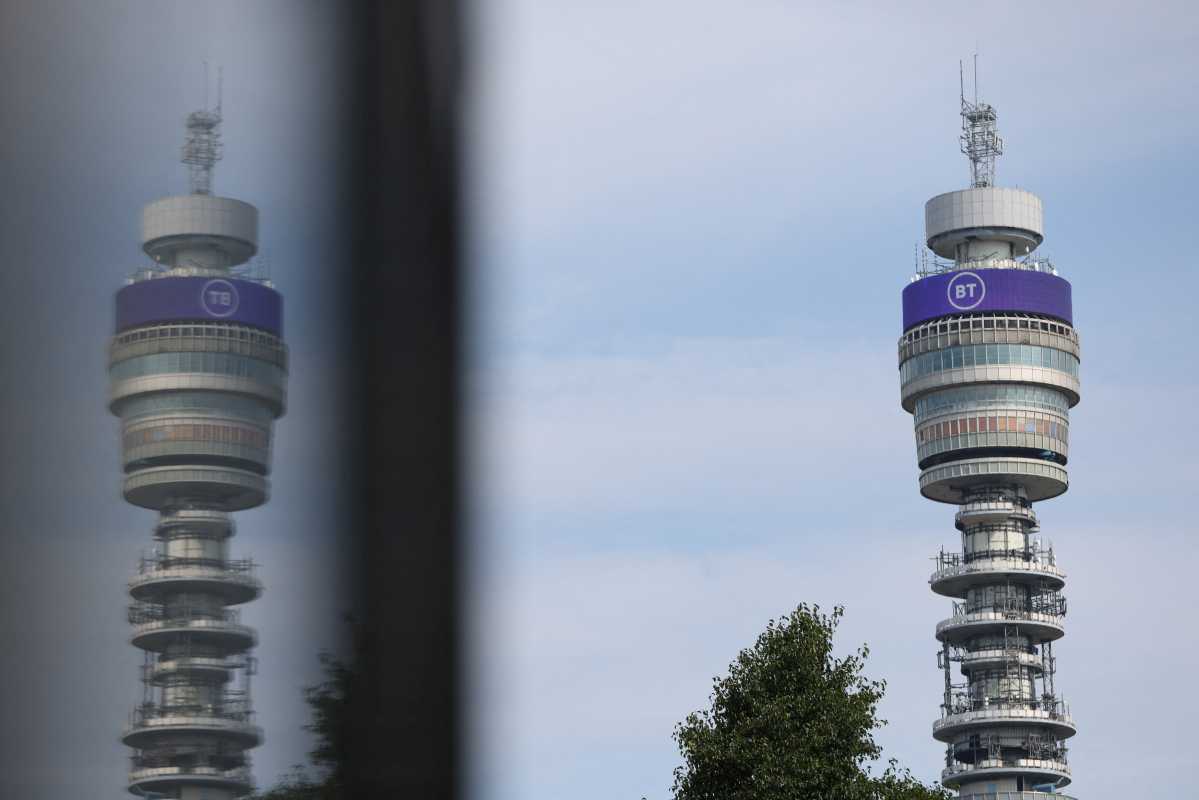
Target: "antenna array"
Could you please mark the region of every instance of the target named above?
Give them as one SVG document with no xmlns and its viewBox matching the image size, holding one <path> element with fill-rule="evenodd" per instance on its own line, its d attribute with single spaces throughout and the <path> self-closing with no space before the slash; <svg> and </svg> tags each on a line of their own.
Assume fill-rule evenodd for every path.
<svg viewBox="0 0 1199 800">
<path fill-rule="evenodd" d="M 205 108 L 189 113 L 185 120 L 186 139 L 182 149 L 181 160 L 189 169 L 190 190 L 192 194 L 211 195 L 213 170 L 215 163 L 221 159 L 223 152 L 223 146 L 220 140 L 220 124 L 222 120 L 221 90 L 222 76 L 218 70 L 218 82 L 217 103 L 214 109 L 207 109 L 207 65 L 205 65 Z"/>
<path fill-rule="evenodd" d="M 990 187 L 994 185 L 996 158 L 1003 153 L 1003 141 L 997 130 L 997 113 L 991 105 L 978 102 L 977 81 L 977 53 L 974 57 L 974 101 L 966 100 L 964 92 L 964 70 L 960 61 L 960 95 L 962 126 L 960 140 L 961 152 L 967 156 L 971 163 L 972 188 Z"/>
</svg>

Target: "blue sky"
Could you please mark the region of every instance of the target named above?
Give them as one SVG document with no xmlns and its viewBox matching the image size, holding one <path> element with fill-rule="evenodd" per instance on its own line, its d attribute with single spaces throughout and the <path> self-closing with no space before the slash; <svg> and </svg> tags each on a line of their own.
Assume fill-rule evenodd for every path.
<svg viewBox="0 0 1199 800">
<path fill-rule="evenodd" d="M 998 108 L 1006 146 L 998 182 L 1036 191 L 1046 203 L 1046 253 L 1072 283 L 1083 348 L 1083 403 L 1072 413 L 1071 492 L 1037 508 L 1069 578 L 1068 636 L 1059 647 L 1059 684 L 1081 729 L 1070 754 L 1079 798 L 1106 800 L 1189 779 L 1188 734 L 1199 705 L 1182 678 L 1199 667 L 1189 586 L 1199 561 L 1190 506 L 1195 480 L 1194 263 L 1196 13 L 1188 3 L 1015 3 L 976 10 L 959 4 L 480 0 L 471 19 L 468 131 L 472 357 L 464 372 L 473 493 L 468 636 L 473 796 L 489 800 L 666 798 L 676 756 L 671 726 L 706 701 L 711 681 L 766 623 L 804 601 L 847 606 L 840 646 L 871 645 L 868 673 L 888 679 L 883 746 L 925 780 L 936 777 L 942 756 L 929 734 L 941 692 L 932 630 L 950 607 L 926 589 L 931 554 L 956 544 L 951 509 L 919 498 L 910 418 L 899 409 L 894 345 L 927 197 L 966 185 L 969 168 L 957 151 L 957 61 L 979 51 L 981 95 Z M 54 758 L 20 765 L 26 800 L 74 795 L 120 799 L 128 755 L 116 736 L 138 696 L 138 652 L 127 645 L 124 584 L 154 518 L 119 501 L 117 423 L 105 412 L 105 354 L 113 293 L 137 263 L 140 206 L 187 186 L 177 159 L 183 116 L 202 99 L 201 61 L 225 66 L 226 157 L 216 171 L 216 190 L 260 206 L 263 249 L 285 300 L 292 365 L 290 410 L 278 426 L 272 503 L 240 517 L 236 551 L 261 561 L 267 593 L 244 613 L 262 632 L 254 699 L 268 739 L 253 758 L 264 786 L 306 754 L 301 688 L 318 677 L 317 649 L 338 644 L 341 453 L 346 444 L 337 291 L 344 275 L 338 132 L 345 110 L 335 68 L 346 52 L 332 3 L 47 2 L 5 9 L 0 42 L 6 114 L 0 116 L 4 272 L 3 363 L 22 379 L 0 384 L 0 401 L 26 424 L 7 431 L 0 483 L 18 554 L 0 588 L 0 626 L 23 645 L 0 651 L 5 673 L 26 675 L 6 715 L 40 724 Z"/>
<path fill-rule="evenodd" d="M 968 184 L 968 162 L 957 152 L 957 61 L 979 51 L 981 96 L 997 107 L 1008 152 L 998 162 L 999 183 L 1036 191 L 1046 206 L 1046 254 L 1072 283 L 1083 348 L 1083 402 L 1072 414 L 1071 492 L 1037 509 L 1068 575 L 1068 635 L 1058 648 L 1059 684 L 1080 726 L 1071 753 L 1076 795 L 1090 799 L 1128 796 L 1151 782 L 1179 784 L 1190 766 L 1183 728 L 1199 703 L 1162 673 L 1195 669 L 1199 653 L 1186 635 L 1197 605 L 1186 593 L 1199 553 L 1189 534 L 1195 451 L 1192 299 L 1199 288 L 1193 264 L 1196 11 L 1184 4 L 1009 4 L 1001 10 L 952 4 L 641 2 L 582 3 L 503 0 L 478 5 L 473 107 L 475 350 L 469 418 L 475 441 L 477 796 L 489 798 L 666 798 L 678 756 L 670 736 L 673 724 L 706 703 L 711 681 L 766 623 L 802 601 L 847 606 L 840 646 L 871 645 L 868 673 L 888 680 L 884 748 L 926 781 L 936 778 L 944 755 L 929 735 L 941 693 L 932 628 L 951 609 L 926 588 L 931 554 L 958 545 L 951 509 L 919 497 L 910 418 L 899 409 L 895 356 L 901 297 L 922 233 L 924 200 Z"/>
</svg>

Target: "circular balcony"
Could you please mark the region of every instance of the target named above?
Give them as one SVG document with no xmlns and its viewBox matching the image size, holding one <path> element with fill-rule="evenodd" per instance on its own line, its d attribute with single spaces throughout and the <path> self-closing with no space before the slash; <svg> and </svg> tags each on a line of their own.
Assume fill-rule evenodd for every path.
<svg viewBox="0 0 1199 800">
<path fill-rule="evenodd" d="M 150 713 L 138 712 L 122 736 L 122 742 L 129 747 L 144 748 L 167 737 L 178 738 L 180 734 L 190 737 L 218 737 L 225 741 L 236 742 L 237 746 L 244 748 L 258 747 L 263 741 L 262 729 L 250 722 L 250 714 L 201 709 L 175 710 L 156 708 Z"/>
<path fill-rule="evenodd" d="M 981 728 L 992 728 L 998 726 L 1034 726 L 1049 731 L 1058 740 L 1069 738 L 1077 732 L 1076 727 L 1068 713 L 1052 710 L 1021 707 L 992 707 L 946 715 L 933 723 L 933 737 L 939 741 L 950 743 L 957 736 Z"/>
<path fill-rule="evenodd" d="M 162 198 L 147 204 L 142 210 L 142 244 L 144 252 L 157 261 L 172 264 L 177 251 L 200 245 L 218 248 L 227 256 L 229 265 L 244 263 L 257 252 L 258 228 L 258 210 L 252 205 L 236 199 L 203 194 L 189 194 Z"/>
<path fill-rule="evenodd" d="M 129 445 L 127 436 L 122 458 L 122 468 L 127 474 L 156 466 L 188 466 L 194 464 L 220 465 L 261 474 L 269 473 L 271 465 L 271 454 L 268 437 L 263 436 L 253 444 L 245 444 L 231 441 L 150 441 L 134 446 Z M 187 425 L 162 425 L 156 430 L 139 431 L 134 434 L 155 435 L 163 434 L 170 435 L 171 429 L 216 429 L 232 438 L 244 435 L 243 429 L 226 426 L 224 432 L 219 425 L 192 425 L 189 420 Z"/>
<path fill-rule="evenodd" d="M 973 526 L 988 524 L 999 524 L 1014 520 L 1032 526 L 1037 525 L 1037 517 L 1031 506 L 1022 505 L 1010 499 L 972 499 L 955 514 L 955 527 L 961 532 Z"/>
<path fill-rule="evenodd" d="M 985 583 L 999 583 L 1006 582 L 1036 585 L 1056 592 L 1065 586 L 1065 573 L 1053 564 L 1013 557 L 977 558 L 966 563 L 952 558 L 943 561 L 937 570 L 930 576 L 929 581 L 932 591 L 943 596 L 964 598 L 969 587 Z"/>
<path fill-rule="evenodd" d="M 286 389 L 281 380 L 262 380 L 251 377 L 193 372 L 175 372 L 122 378 L 114 377 L 111 382 L 109 408 L 115 414 L 120 415 L 122 403 L 126 399 L 153 392 L 196 391 L 226 392 L 256 398 L 272 409 L 276 417 L 284 415 L 286 407 Z"/>
<path fill-rule="evenodd" d="M 941 780 L 946 787 L 956 788 L 965 783 L 979 782 L 1007 777 L 1024 776 L 1026 783 L 1038 784 L 1053 784 L 1059 787 L 1066 786 L 1071 782 L 1070 770 L 1067 762 L 1052 759 L 1018 758 L 1016 759 L 991 759 L 972 764 L 958 762 L 942 771 Z"/>
<path fill-rule="evenodd" d="M 969 432 L 945 435 L 941 438 L 926 441 L 917 445 L 918 466 L 923 469 L 942 463 L 975 457 L 1004 456 L 1020 453 L 1032 458 L 1044 454 L 1058 463 L 1065 464 L 1068 459 L 1068 447 L 1065 441 L 1037 432 L 1017 431 L 999 432 Z M 1035 425 L 1037 421 L 1012 417 L 1020 425 Z M 935 436 L 936 431 L 918 431 L 917 435 Z"/>
<path fill-rule="evenodd" d="M 226 770 L 210 767 L 195 766 L 191 767 L 159 767 L 136 769 L 130 771 L 128 777 L 130 793 L 144 797 L 151 792 L 164 793 L 181 784 L 196 785 L 231 790 L 237 796 L 249 793 L 254 790 L 254 782 L 250 771 L 245 768 Z"/>
<path fill-rule="evenodd" d="M 962 794 L 955 800 L 1077 800 L 1076 798 L 1055 792 L 1051 793 L 1034 791 L 1001 791 L 993 792 Z"/>
<path fill-rule="evenodd" d="M 927 498 L 941 502 L 958 505 L 965 502 L 970 492 L 987 486 L 1018 485 L 1024 487 L 1031 502 L 1048 499 L 1064 493 L 1068 487 L 1068 474 L 1064 467 L 1051 461 L 1017 456 L 997 456 L 965 459 L 930 467 L 922 471 L 919 478 L 920 492 Z"/>
<path fill-rule="evenodd" d="M 1002 384 L 1029 384 L 1047 387 L 1060 391 L 1068 397 L 1071 407 L 1079 403 L 1081 388 L 1079 379 L 1068 372 L 1048 367 L 1018 365 L 987 365 L 947 369 L 909 379 L 901 384 L 901 406 L 910 413 L 914 411 L 916 400 L 923 395 L 943 389 L 993 383 Z"/>
<path fill-rule="evenodd" d="M 163 466 L 137 470 L 126 476 L 123 495 L 127 501 L 140 507 L 158 510 L 185 501 L 211 505 L 222 511 L 235 511 L 249 509 L 266 503 L 270 483 L 264 476 L 247 470 L 218 466 L 194 464 L 183 466 Z"/>
<path fill-rule="evenodd" d="M 162 685 L 168 678 L 179 676 L 190 678 L 207 683 L 223 683 L 229 680 L 231 670 L 242 667 L 242 663 L 229 660 L 224 658 L 185 656 L 162 658 L 150 665 L 146 673 L 147 681 L 155 685 Z"/>
<path fill-rule="evenodd" d="M 160 559 L 144 559 L 139 566 L 139 574 L 129 581 L 129 592 L 135 600 L 152 600 L 166 593 L 199 593 L 217 595 L 229 606 L 249 602 L 262 594 L 262 585 L 252 572 L 253 565 L 246 561 L 232 561 L 220 562 L 198 559 Z"/>
<path fill-rule="evenodd" d="M 193 617 L 180 617 L 143 621 L 134 625 L 131 643 L 139 649 L 162 653 L 171 645 L 185 639 L 229 653 L 235 653 L 247 651 L 256 645 L 256 632 L 251 628 L 228 619 L 217 619 L 197 616 Z"/>
<path fill-rule="evenodd" d="M 1043 239 L 1043 207 L 1039 196 L 1022 189 L 989 186 L 956 190 L 935 196 L 927 201 L 925 207 L 925 233 L 928 247 L 943 258 L 954 258 L 957 246 L 976 238 L 1003 241 L 1013 244 L 1016 252 L 1022 254 L 1036 248 Z"/>
<path fill-rule="evenodd" d="M 173 535 L 178 528 L 188 532 L 198 532 L 221 539 L 227 538 L 233 534 L 233 521 L 227 512 L 206 508 L 177 508 L 161 512 L 154 534 L 161 537 Z"/>
<path fill-rule="evenodd" d="M 969 651 L 962 653 L 961 657 L 956 659 L 959 663 L 963 674 L 968 674 L 971 670 L 980 669 L 992 669 L 1012 665 L 1016 665 L 1029 668 L 1039 672 L 1043 670 L 1042 655 L 1013 648 L 996 648 L 981 650 Z"/>
<path fill-rule="evenodd" d="M 936 627 L 936 639 L 952 644 L 961 644 L 977 636 L 1000 634 L 1007 628 L 1017 628 L 1021 634 L 1036 642 L 1055 641 L 1065 636 L 1061 615 L 1021 610 L 992 610 L 959 614 L 939 622 Z"/>
</svg>

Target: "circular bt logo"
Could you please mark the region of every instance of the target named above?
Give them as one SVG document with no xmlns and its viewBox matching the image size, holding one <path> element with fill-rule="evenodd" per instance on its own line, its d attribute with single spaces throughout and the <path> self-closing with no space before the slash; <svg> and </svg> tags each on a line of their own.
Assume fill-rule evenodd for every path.
<svg viewBox="0 0 1199 800">
<path fill-rule="evenodd" d="M 205 283 L 202 289 L 200 298 L 203 309 L 210 315 L 216 317 L 226 317 L 231 315 L 238 309 L 239 297 L 236 288 L 230 281 L 222 279 L 214 279 Z"/>
<path fill-rule="evenodd" d="M 977 307 L 984 299 L 986 292 L 985 283 L 979 275 L 973 272 L 966 271 L 957 273 L 947 284 L 947 298 L 950 305 L 959 310 L 966 311 Z"/>
</svg>

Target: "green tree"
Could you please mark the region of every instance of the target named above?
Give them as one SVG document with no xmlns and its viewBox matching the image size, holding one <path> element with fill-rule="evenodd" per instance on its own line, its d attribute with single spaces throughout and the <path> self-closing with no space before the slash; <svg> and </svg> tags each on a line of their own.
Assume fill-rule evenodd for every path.
<svg viewBox="0 0 1199 800">
<path fill-rule="evenodd" d="M 356 686 L 356 675 L 350 665 L 337 659 L 327 652 L 322 652 L 319 657 L 324 671 L 324 681 L 304 689 L 304 698 L 312 712 L 312 722 L 304 727 L 315 734 L 316 745 L 309 755 L 316 778 L 302 765 L 297 765 L 273 788 L 256 796 L 260 800 L 342 800 L 346 797 L 344 772 L 346 760 L 348 729 L 347 708 Z"/>
<path fill-rule="evenodd" d="M 868 680 L 861 674 L 869 650 L 864 645 L 854 654 L 838 659 L 833 656 L 832 639 L 844 608 L 836 606 L 831 615 L 822 614 L 818 606 L 801 605 L 782 620 L 771 620 L 753 647 L 743 650 L 730 666 L 727 677 L 715 679 L 710 708 L 689 715 L 673 732 L 685 762 L 674 771 L 674 800 L 938 800 L 951 797 L 945 791 L 925 786 L 892 761 L 881 775 L 873 775 L 869 765 L 882 755 L 873 733 L 886 722 L 875 714 L 886 683 Z"/>
</svg>

